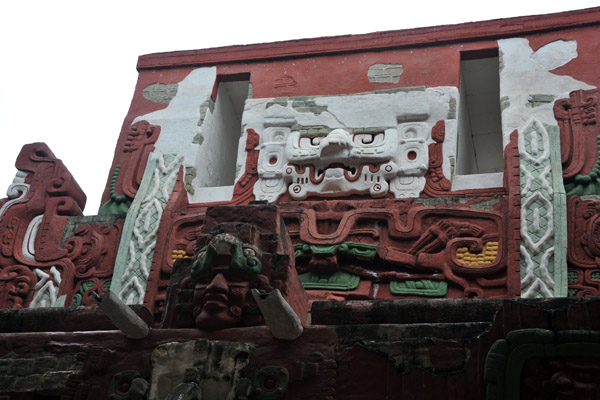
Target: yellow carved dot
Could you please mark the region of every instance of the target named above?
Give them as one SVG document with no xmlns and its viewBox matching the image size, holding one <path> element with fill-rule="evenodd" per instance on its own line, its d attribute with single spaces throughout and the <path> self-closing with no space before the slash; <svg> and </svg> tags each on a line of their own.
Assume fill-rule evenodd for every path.
<svg viewBox="0 0 600 400">
<path fill-rule="evenodd" d="M 182 258 L 189 258 L 185 250 L 172 250 L 171 257 L 173 264 L 177 259 Z"/>
<path fill-rule="evenodd" d="M 488 242 L 484 244 L 483 249 L 481 253 L 470 253 L 467 247 L 461 247 L 457 249 L 456 254 L 457 259 L 463 264 L 469 266 L 474 266 L 491 264 L 496 258 L 498 253 L 498 242 Z"/>
</svg>

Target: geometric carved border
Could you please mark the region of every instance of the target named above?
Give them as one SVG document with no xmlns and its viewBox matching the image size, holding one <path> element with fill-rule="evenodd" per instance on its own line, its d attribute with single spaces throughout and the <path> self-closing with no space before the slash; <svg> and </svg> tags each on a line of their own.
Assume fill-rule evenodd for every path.
<svg viewBox="0 0 600 400">
<path fill-rule="evenodd" d="M 533 118 L 519 132 L 518 144 L 520 157 L 521 191 L 521 294 L 522 298 L 549 297 L 561 297 L 567 295 L 566 246 L 566 196 L 562 181 L 562 170 L 560 161 L 558 133 L 555 127 L 546 127 L 538 120 Z"/>
</svg>

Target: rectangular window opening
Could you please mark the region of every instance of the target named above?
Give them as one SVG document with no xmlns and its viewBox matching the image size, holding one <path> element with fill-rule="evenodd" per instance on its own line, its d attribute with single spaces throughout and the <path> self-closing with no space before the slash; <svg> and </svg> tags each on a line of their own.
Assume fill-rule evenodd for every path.
<svg viewBox="0 0 600 400">
<path fill-rule="evenodd" d="M 199 178 L 198 187 L 212 187 L 233 186 L 235 179 L 239 142 L 241 135 L 242 116 L 246 99 L 248 98 L 250 86 L 249 73 L 232 75 L 218 76 L 213 95 L 214 104 L 211 125 L 204 136 L 202 145 L 204 148 L 202 164 L 202 171 L 197 171 Z"/>
<path fill-rule="evenodd" d="M 502 172 L 504 166 L 500 98 L 498 49 L 488 49 L 461 53 L 460 91 L 456 175 L 486 174 Z"/>
</svg>

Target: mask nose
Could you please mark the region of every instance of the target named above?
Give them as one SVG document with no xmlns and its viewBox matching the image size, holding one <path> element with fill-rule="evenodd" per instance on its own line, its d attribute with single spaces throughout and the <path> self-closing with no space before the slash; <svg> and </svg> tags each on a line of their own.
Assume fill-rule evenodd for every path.
<svg viewBox="0 0 600 400">
<path fill-rule="evenodd" d="M 227 293 L 229 289 L 227 282 L 227 281 L 223 275 L 224 274 L 218 273 L 212 280 L 208 286 L 206 287 L 206 291 Z"/>
<path fill-rule="evenodd" d="M 350 155 L 350 150 L 354 147 L 349 133 L 343 129 L 335 129 L 328 134 L 319 144 L 320 158 L 346 158 Z"/>
</svg>

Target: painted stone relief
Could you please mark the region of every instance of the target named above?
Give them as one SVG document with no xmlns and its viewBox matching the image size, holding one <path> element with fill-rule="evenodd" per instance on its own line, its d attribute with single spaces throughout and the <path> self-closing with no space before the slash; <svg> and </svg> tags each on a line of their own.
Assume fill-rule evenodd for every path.
<svg viewBox="0 0 600 400">
<path fill-rule="evenodd" d="M 179 259 L 174 265 L 163 327 L 195 327 L 204 330 L 211 330 L 263 324 L 261 314 L 250 294 L 250 289 L 256 289 L 266 293 L 278 289 L 302 321 L 306 321 L 307 304 L 303 289 L 294 268 L 293 252 L 276 206 L 238 206 L 209 207 L 204 221 L 193 257 Z"/>
<path fill-rule="evenodd" d="M 508 252 L 512 239 L 508 237 L 506 228 L 509 221 L 503 214 L 507 214 L 506 203 L 497 199 L 473 199 L 470 203 L 472 207 L 448 203 L 433 208 L 410 200 L 399 202 L 388 201 L 379 203 L 378 207 L 345 201 L 310 202 L 302 212 L 287 210 L 282 213 L 296 250 L 296 267 L 311 300 L 327 300 L 428 297 L 517 297 L 519 290 L 518 275 L 508 268 L 509 260 L 516 256 Z M 388 227 L 375 231 L 372 226 Z M 475 208 L 488 208 L 483 211 Z"/>
<path fill-rule="evenodd" d="M 373 93 L 356 95 L 249 100 L 246 107 L 245 117 L 246 125 L 260 134 L 260 152 L 258 160 L 258 181 L 253 188 L 256 200 L 279 201 L 281 196 L 294 200 L 302 200 L 312 197 L 338 197 L 358 194 L 373 198 L 385 197 L 389 194 L 396 198 L 418 197 L 425 185 L 425 175 L 428 169 L 428 145 L 431 140 L 430 131 L 435 122 L 448 116 L 449 104 L 455 93 L 451 90 L 439 89 L 410 88 L 384 94 Z"/>
<path fill-rule="evenodd" d="M 563 185 L 559 157 L 558 131 L 555 127 L 546 129 L 540 121 L 533 119 L 524 126 L 519 134 L 519 146 L 521 181 L 521 260 L 522 270 L 521 274 L 522 298 L 541 297 L 560 297 L 566 295 L 566 271 L 564 267 L 566 263 L 566 237 L 565 233 L 566 217 L 566 197 Z"/>
<path fill-rule="evenodd" d="M 14 183 L 8 189 L 8 198 L 0 200 L 0 235 L 2 239 L 0 247 L 0 280 L 5 290 L 0 308 L 55 307 L 66 305 L 73 297 L 76 283 L 75 274 L 75 266 L 69 257 L 68 250 L 61 246 L 61 241 L 68 219 L 73 216 L 80 216 L 86 200 L 83 192 L 60 160 L 56 158 L 47 146 L 41 142 L 23 146 L 15 164 L 18 170 Z"/>
</svg>

